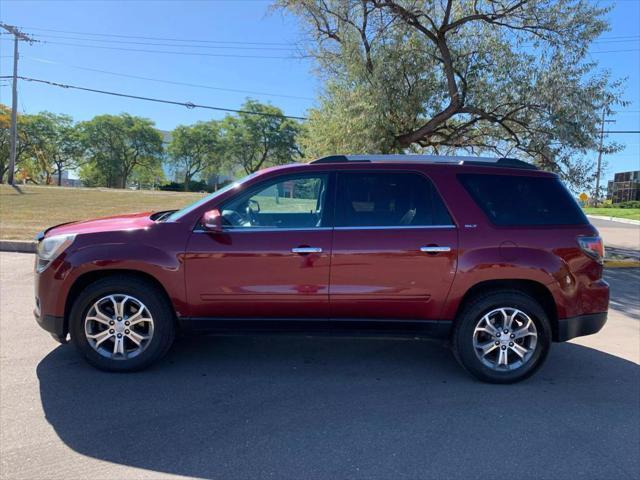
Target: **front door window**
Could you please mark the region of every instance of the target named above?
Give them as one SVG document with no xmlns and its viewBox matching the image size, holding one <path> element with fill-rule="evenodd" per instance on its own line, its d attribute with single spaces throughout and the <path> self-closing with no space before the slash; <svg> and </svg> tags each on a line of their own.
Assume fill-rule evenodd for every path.
<svg viewBox="0 0 640 480">
<path fill-rule="evenodd" d="M 222 206 L 223 221 L 226 227 L 233 229 L 310 229 L 322 227 L 324 212 L 324 200 L 327 187 L 327 174 L 287 177 L 259 186 L 255 189 L 237 197 Z"/>
</svg>

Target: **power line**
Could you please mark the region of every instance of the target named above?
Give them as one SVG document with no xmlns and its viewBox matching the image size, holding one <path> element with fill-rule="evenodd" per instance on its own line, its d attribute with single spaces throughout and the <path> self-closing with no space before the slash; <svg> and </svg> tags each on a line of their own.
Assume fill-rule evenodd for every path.
<svg viewBox="0 0 640 480">
<path fill-rule="evenodd" d="M 305 57 L 301 56 L 274 56 L 252 55 L 226 54 L 195 52 L 188 52 L 161 50 L 116 47 L 97 45 L 89 45 L 64 42 L 55 42 L 47 41 L 41 43 L 46 43 L 52 45 L 70 46 L 84 48 L 113 50 L 134 52 L 149 53 L 172 54 L 186 56 L 192 56 L 215 57 L 238 58 L 265 59 L 301 59 Z M 7 41 L 5 40 L 0 38 L 0 41 Z"/>
<path fill-rule="evenodd" d="M 66 40 L 72 40 L 84 42 L 98 42 L 110 44 L 133 45 L 187 48 L 221 49 L 236 50 L 265 50 L 286 51 L 295 52 L 300 50 L 289 46 L 265 46 L 256 42 L 249 42 L 248 45 L 260 45 L 258 46 L 239 46 L 234 43 L 225 42 L 224 44 L 218 44 L 212 45 L 208 44 L 178 43 L 154 42 L 126 40 L 114 40 L 110 38 L 91 38 L 74 36 L 43 34 L 38 34 L 36 38 L 47 39 L 52 38 Z M 607 43 L 636 43 L 640 42 L 640 36 L 631 36 L 626 39 L 593 40 L 592 44 Z M 48 40 L 42 40 L 42 42 L 55 44 L 59 42 Z M 596 52 L 590 53 L 611 53 L 615 51 Z M 525 47 L 534 47 L 530 44 L 526 44 Z M 619 50 L 622 51 L 631 51 L 629 50 Z"/>
<path fill-rule="evenodd" d="M 78 86 L 66 84 L 28 77 L 17 76 L 17 78 L 26 81 L 40 83 L 61 88 L 72 89 L 115 96 L 168 104 L 183 106 L 189 109 L 199 108 L 220 111 L 272 117 L 281 117 L 299 120 L 307 120 L 307 117 L 292 116 L 288 115 L 272 114 L 264 112 L 259 112 L 218 107 L 192 103 L 193 102 L 182 102 L 142 96 L 133 95 Z M 13 78 L 10 76 L 0 76 L 0 79 L 5 78 Z"/>
<path fill-rule="evenodd" d="M 242 113 L 254 115 L 276 117 L 281 117 L 299 120 L 307 120 L 307 117 L 275 114 L 234 109 L 197 104 L 190 102 L 182 102 L 149 97 L 140 96 L 83 87 L 28 77 L 18 76 L 16 78 L 27 81 L 45 84 L 62 88 L 79 90 L 115 96 L 168 104 L 183 106 L 190 109 L 198 108 L 237 113 Z M 610 130 L 601 132 L 604 134 L 640 134 L 640 130 Z M 0 76 L 0 79 L 5 79 L 12 78 L 12 76 Z"/>
<path fill-rule="evenodd" d="M 247 90 L 234 89 L 218 87 L 208 85 L 198 84 L 160 79 L 150 77 L 127 74 L 85 67 L 58 62 L 46 59 L 42 59 L 34 57 L 23 57 L 23 58 L 47 64 L 54 64 L 81 70 L 128 78 L 150 81 L 167 84 L 184 86 L 214 90 L 248 94 L 306 100 L 313 100 L 313 98 L 300 96 L 262 92 Z"/>
<path fill-rule="evenodd" d="M 233 44 L 217 44 L 213 45 L 207 44 L 201 45 L 190 43 L 172 43 L 144 42 L 129 40 L 120 40 L 93 38 L 72 37 L 63 35 L 43 35 L 39 34 L 35 37 L 44 39 L 53 38 L 57 39 L 83 41 L 108 43 L 113 44 L 138 45 L 172 47 L 178 47 L 215 49 L 250 50 L 266 50 L 295 51 L 296 49 L 291 47 L 277 46 L 244 46 Z M 43 40 L 43 43 L 56 43 L 48 40 Z"/>
<path fill-rule="evenodd" d="M 50 38 L 68 40 L 88 41 L 105 43 L 128 44 L 157 46 L 176 47 L 211 48 L 245 49 L 268 50 L 296 50 L 289 44 L 274 44 L 275 46 L 264 46 L 270 43 L 250 42 L 206 41 L 184 40 L 175 39 L 173 40 L 157 40 L 153 42 L 142 42 L 131 40 L 124 40 L 109 38 L 88 38 L 87 36 L 79 34 L 74 34 L 74 36 L 45 34 L 36 34 L 35 37 L 47 39 Z M 640 35 L 614 37 L 591 41 L 590 44 L 631 43 L 640 43 Z M 139 40 L 148 40 L 149 38 L 148 37 L 130 37 Z M 255 47 L 244 47 L 235 45 L 258 45 Z M 178 42 L 184 42 L 179 44 L 173 43 L 165 43 L 169 41 Z M 208 43 L 204 45 L 193 44 L 196 43 Z M 533 46 L 533 44 L 526 44 L 522 46 Z M 213 42 L 216 45 L 208 45 Z M 156 43 L 159 41 L 163 43 Z"/>
<path fill-rule="evenodd" d="M 612 53 L 631 52 L 640 51 L 640 48 L 636 48 L 632 49 L 625 49 L 615 50 L 599 51 L 595 51 L 587 52 L 593 54 Z"/>
<path fill-rule="evenodd" d="M 248 55 L 224 54 L 213 54 L 197 52 L 186 52 L 174 51 L 156 50 L 118 47 L 114 47 L 98 45 L 89 45 L 61 42 L 57 42 L 45 41 L 49 44 L 69 46 L 75 46 L 85 48 L 95 48 L 137 52 L 152 53 L 176 54 L 181 55 L 202 56 L 221 57 L 244 58 L 284 59 L 301 59 L 306 58 L 303 56 L 270 56 Z M 626 49 L 599 51 L 594 51 L 588 52 L 594 54 L 627 52 L 640 51 L 640 48 L 635 48 L 633 49 Z"/>
<path fill-rule="evenodd" d="M 30 30 L 43 31 L 49 32 L 102 37 L 127 38 L 146 40 L 159 40 L 181 42 L 209 43 L 222 44 L 273 45 L 290 46 L 292 42 L 258 42 L 210 40 L 196 39 L 184 39 L 172 37 L 139 36 L 135 35 L 112 34 L 91 32 L 83 32 L 31 27 L 25 27 Z"/>
<path fill-rule="evenodd" d="M 96 37 L 117 38 L 124 38 L 144 40 L 148 40 L 199 43 L 227 44 L 246 45 L 264 45 L 285 46 L 289 47 L 293 42 L 257 42 L 235 41 L 210 40 L 194 39 L 187 39 L 171 37 L 163 37 L 116 34 L 109 33 L 84 32 L 32 27 L 23 27 L 31 30 L 78 35 Z M 640 35 L 630 35 L 608 36 L 601 39 L 596 39 L 590 43 L 614 43 L 630 41 L 634 42 L 640 39 Z M 41 37 L 62 38 L 70 38 L 44 34 L 37 34 Z M 77 40 L 89 40 L 81 38 L 72 38 Z M 125 42 L 129 44 L 134 42 Z"/>
<path fill-rule="evenodd" d="M 174 51 L 117 47 L 98 45 L 91 45 L 63 42 L 42 41 L 40 42 L 55 45 L 70 46 L 84 48 L 101 49 L 145 53 L 154 53 L 187 56 L 219 57 L 232 58 L 270 59 L 301 60 L 307 58 L 305 55 L 293 56 L 248 55 L 216 53 L 190 52 Z M 587 53 L 593 54 L 616 53 L 640 51 L 640 47 L 633 49 L 626 49 L 599 51 L 592 51 Z M 0 39 L 0 41 L 9 41 L 4 39 Z"/>
<path fill-rule="evenodd" d="M 608 44 L 609 43 L 626 43 L 628 42 L 632 43 L 636 43 L 640 42 L 640 36 L 634 36 L 627 39 L 619 39 L 595 40 L 589 43 L 598 43 L 596 44 L 604 43 Z"/>
</svg>

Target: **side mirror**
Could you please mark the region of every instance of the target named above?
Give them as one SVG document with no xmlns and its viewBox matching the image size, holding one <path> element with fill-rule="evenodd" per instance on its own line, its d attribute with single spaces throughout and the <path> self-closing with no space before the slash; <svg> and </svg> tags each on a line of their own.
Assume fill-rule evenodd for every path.
<svg viewBox="0 0 640 480">
<path fill-rule="evenodd" d="M 202 222 L 203 227 L 208 231 L 215 233 L 223 233 L 223 218 L 220 211 L 217 208 L 212 210 L 208 211 L 203 215 Z"/>
</svg>

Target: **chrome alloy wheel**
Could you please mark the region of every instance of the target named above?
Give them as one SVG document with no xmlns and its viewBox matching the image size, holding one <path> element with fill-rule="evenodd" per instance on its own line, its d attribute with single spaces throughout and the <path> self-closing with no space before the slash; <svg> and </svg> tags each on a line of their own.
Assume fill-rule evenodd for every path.
<svg viewBox="0 0 640 480">
<path fill-rule="evenodd" d="M 510 371 L 521 367 L 528 362 L 533 355 L 537 342 L 537 330 L 535 324 L 529 316 L 520 310 L 508 307 L 501 307 L 493 310 L 484 315 L 477 323 L 474 331 L 473 340 L 474 351 L 484 365 L 495 371 Z"/>
<path fill-rule="evenodd" d="M 151 341 L 154 330 L 154 324 L 152 316 L 146 306 L 139 300 L 131 296 L 122 294 L 113 294 L 99 299 L 89 309 L 84 321 L 84 331 L 89 344 L 102 356 L 115 360 L 123 360 L 132 358 L 144 351 Z"/>
</svg>

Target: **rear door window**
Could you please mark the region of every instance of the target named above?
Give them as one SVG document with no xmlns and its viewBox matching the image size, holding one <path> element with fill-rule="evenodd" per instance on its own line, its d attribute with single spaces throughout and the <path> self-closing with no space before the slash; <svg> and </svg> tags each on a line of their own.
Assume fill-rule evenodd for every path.
<svg viewBox="0 0 640 480">
<path fill-rule="evenodd" d="M 557 177 L 545 177 L 480 174 L 459 174 L 458 178 L 474 200 L 486 214 L 493 224 L 502 226 L 543 225 L 580 225 L 587 224 L 588 220 L 573 197 Z"/>
<path fill-rule="evenodd" d="M 448 226 L 452 225 L 452 220 L 442 200 L 428 178 L 418 173 L 408 172 L 338 172 L 335 220 L 336 227 L 391 227 Z"/>
</svg>

